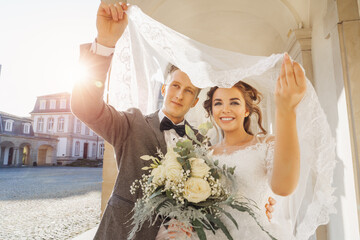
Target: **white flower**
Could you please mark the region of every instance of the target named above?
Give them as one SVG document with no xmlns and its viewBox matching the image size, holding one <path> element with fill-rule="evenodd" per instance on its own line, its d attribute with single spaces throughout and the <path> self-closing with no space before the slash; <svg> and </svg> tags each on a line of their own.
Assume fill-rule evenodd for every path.
<svg viewBox="0 0 360 240">
<path fill-rule="evenodd" d="M 189 202 L 198 203 L 207 199 L 211 194 L 211 189 L 207 181 L 204 180 L 200 178 L 190 177 L 185 183 L 185 189 L 184 198 L 186 198 Z"/>
<path fill-rule="evenodd" d="M 170 180 L 176 182 L 180 181 L 180 180 L 182 177 L 182 170 L 183 170 L 181 165 L 176 158 L 180 156 L 176 153 L 170 148 L 169 148 L 167 153 L 165 156 L 165 160 L 163 163 L 165 171 L 165 177 Z"/>
<path fill-rule="evenodd" d="M 159 165 L 159 166 L 153 169 L 151 173 L 151 174 L 153 177 L 152 182 L 159 186 L 160 185 L 162 185 L 164 180 L 165 180 L 165 170 L 163 165 Z"/>
<path fill-rule="evenodd" d="M 206 164 L 204 159 L 198 158 L 190 158 L 189 160 L 191 167 L 191 176 L 194 177 L 203 178 L 209 173 L 210 167 Z"/>
</svg>

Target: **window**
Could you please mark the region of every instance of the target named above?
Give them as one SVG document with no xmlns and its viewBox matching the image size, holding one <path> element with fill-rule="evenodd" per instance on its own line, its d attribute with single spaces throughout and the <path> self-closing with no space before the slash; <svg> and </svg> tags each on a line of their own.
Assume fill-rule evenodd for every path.
<svg viewBox="0 0 360 240">
<path fill-rule="evenodd" d="M 92 157 L 94 157 L 95 159 L 96 155 L 96 143 L 93 143 L 92 146 Z"/>
<path fill-rule="evenodd" d="M 54 123 L 54 118 L 50 117 L 48 120 L 47 126 L 47 130 L 49 131 L 53 131 Z"/>
<path fill-rule="evenodd" d="M 86 125 L 85 130 L 85 135 L 89 135 L 90 131 L 88 127 Z"/>
<path fill-rule="evenodd" d="M 76 133 L 81 133 L 81 122 L 78 118 L 77 120 L 76 125 Z"/>
<path fill-rule="evenodd" d="M 61 99 L 60 102 L 60 109 L 66 109 L 66 99 Z"/>
<path fill-rule="evenodd" d="M 5 121 L 5 131 L 7 131 L 11 132 L 12 131 L 13 123 L 15 121 L 11 120 L 9 120 L 9 119 Z"/>
<path fill-rule="evenodd" d="M 23 133 L 25 134 L 29 134 L 30 132 L 30 123 L 26 123 L 24 124 Z"/>
<path fill-rule="evenodd" d="M 75 156 L 79 156 L 80 154 L 80 143 L 78 140 L 75 144 Z"/>
<path fill-rule="evenodd" d="M 64 130 L 64 117 L 59 117 L 58 120 L 58 130 L 59 132 L 63 132 Z"/>
<path fill-rule="evenodd" d="M 37 132 L 43 132 L 44 120 L 43 118 L 39 118 L 37 122 Z"/>
<path fill-rule="evenodd" d="M 46 100 L 40 100 L 40 109 L 46 109 Z"/>
<path fill-rule="evenodd" d="M 99 156 L 102 157 L 103 157 L 104 153 L 104 144 L 100 144 L 99 147 Z"/>
<path fill-rule="evenodd" d="M 50 100 L 50 109 L 56 109 L 56 100 L 52 100 L 54 99 Z"/>
</svg>

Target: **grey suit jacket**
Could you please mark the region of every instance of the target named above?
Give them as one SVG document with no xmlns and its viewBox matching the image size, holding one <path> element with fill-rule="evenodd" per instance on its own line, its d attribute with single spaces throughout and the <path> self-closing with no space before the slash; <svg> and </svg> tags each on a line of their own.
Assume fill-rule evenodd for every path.
<svg viewBox="0 0 360 240">
<path fill-rule="evenodd" d="M 89 73 L 86 79 L 76 84 L 72 93 L 71 105 L 73 113 L 96 133 L 102 137 L 114 147 L 118 169 L 118 174 L 114 188 L 96 234 L 95 239 L 126 239 L 131 227 L 131 211 L 137 198 L 142 197 L 138 194 L 134 195 L 130 195 L 130 187 L 135 179 L 140 179 L 142 174 L 146 172 L 140 169 L 150 163 L 139 159 L 143 155 L 155 155 L 158 147 L 165 154 L 167 149 L 163 133 L 159 129 L 160 124 L 158 116 L 158 112 L 145 116 L 141 113 L 139 109 L 133 108 L 126 111 L 118 111 L 103 101 L 104 84 L 99 88 L 98 82 L 104 83 L 109 66 L 111 61 L 111 57 L 104 57 L 93 54 L 89 52 L 90 45 L 81 45 L 80 62 L 87 67 Z M 136 234 L 135 239 L 155 239 L 160 225 L 158 221 L 153 227 L 145 223 L 140 231 Z"/>
</svg>

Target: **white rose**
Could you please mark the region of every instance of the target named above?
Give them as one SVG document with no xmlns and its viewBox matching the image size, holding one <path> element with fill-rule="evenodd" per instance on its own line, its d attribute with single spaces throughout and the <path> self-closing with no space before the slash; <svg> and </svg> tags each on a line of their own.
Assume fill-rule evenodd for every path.
<svg viewBox="0 0 360 240">
<path fill-rule="evenodd" d="M 190 158 L 189 160 L 191 167 L 191 176 L 194 177 L 202 178 L 206 176 L 209 173 L 210 167 L 206 164 L 204 159 L 198 158 Z"/>
<path fill-rule="evenodd" d="M 158 167 L 153 169 L 151 173 L 151 174 L 153 177 L 152 182 L 158 185 L 162 185 L 164 180 L 165 180 L 165 170 L 163 165 L 159 165 Z"/>
<path fill-rule="evenodd" d="M 200 178 L 190 177 L 185 183 L 185 187 L 184 198 L 188 200 L 189 202 L 198 203 L 202 201 L 205 201 L 211 194 L 211 190 L 210 186 L 208 182 Z"/>
<path fill-rule="evenodd" d="M 177 157 L 179 157 L 179 155 L 171 149 L 169 148 L 167 153 L 165 156 L 165 160 L 163 163 L 165 170 L 165 175 L 167 179 L 177 182 L 178 181 L 181 179 L 182 167 L 180 163 L 178 162 Z"/>
</svg>

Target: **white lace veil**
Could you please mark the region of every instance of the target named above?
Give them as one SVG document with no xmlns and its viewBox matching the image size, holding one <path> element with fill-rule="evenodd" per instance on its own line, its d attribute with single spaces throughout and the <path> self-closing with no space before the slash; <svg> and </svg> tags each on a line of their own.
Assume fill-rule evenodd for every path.
<svg viewBox="0 0 360 240">
<path fill-rule="evenodd" d="M 263 126 L 271 133 L 276 126 L 274 126 L 274 98 L 273 94 L 283 58 L 283 54 L 274 54 L 269 57 L 251 56 L 210 47 L 195 41 L 165 26 L 146 15 L 136 6 L 131 6 L 127 12 L 129 17 L 129 25 L 116 47 L 115 55 L 113 60 L 109 86 L 109 102 L 120 110 L 125 110 L 130 107 L 139 107 L 144 114 L 152 112 L 158 108 L 157 102 L 161 85 L 164 80 L 164 74 L 169 63 L 173 64 L 186 72 L 194 85 L 201 88 L 207 88 L 213 86 L 230 87 L 241 79 L 256 88 L 263 94 L 264 98 L 260 106 L 263 113 Z M 275 212 L 274 220 L 285 221 L 283 226 L 291 226 L 296 239 L 308 239 L 315 231 L 318 226 L 328 222 L 330 213 L 335 212 L 332 182 L 335 163 L 335 145 L 325 116 L 311 83 L 308 81 L 307 91 L 304 98 L 297 108 L 297 123 L 301 154 L 301 169 L 299 185 L 294 193 L 285 198 L 274 196 L 278 201 Z M 207 121 L 202 104 L 205 98 L 207 89 L 202 89 L 199 104 L 188 113 L 186 119 L 195 127 L 201 123 Z M 255 133 L 258 129 L 253 129 Z"/>
</svg>

